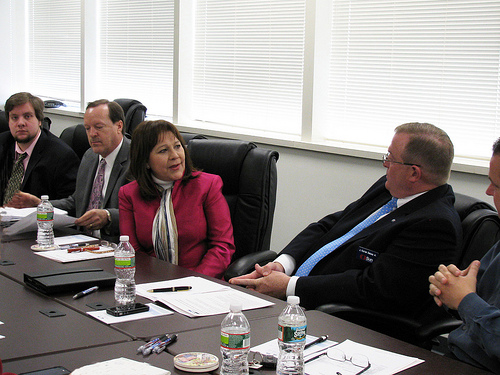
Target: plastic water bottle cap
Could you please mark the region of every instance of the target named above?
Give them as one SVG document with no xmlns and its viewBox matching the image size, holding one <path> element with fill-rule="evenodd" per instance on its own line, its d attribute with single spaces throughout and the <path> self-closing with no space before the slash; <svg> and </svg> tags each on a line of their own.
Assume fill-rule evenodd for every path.
<svg viewBox="0 0 500 375">
<path fill-rule="evenodd" d="M 300 303 L 300 297 L 298 296 L 288 296 L 287 299 L 287 303 L 293 305 L 299 305 Z"/>
<path fill-rule="evenodd" d="M 42 195 L 41 198 L 43 200 L 48 200 L 49 198 L 49 196 L 47 195 Z"/>
<path fill-rule="evenodd" d="M 120 238 L 120 242 L 128 242 L 129 240 L 129 236 L 127 235 L 121 235 Z"/>
<path fill-rule="evenodd" d="M 240 304 L 234 303 L 236 304 L 231 304 L 230 307 L 230 311 L 233 312 L 241 312 L 242 308 L 242 305 Z"/>
</svg>

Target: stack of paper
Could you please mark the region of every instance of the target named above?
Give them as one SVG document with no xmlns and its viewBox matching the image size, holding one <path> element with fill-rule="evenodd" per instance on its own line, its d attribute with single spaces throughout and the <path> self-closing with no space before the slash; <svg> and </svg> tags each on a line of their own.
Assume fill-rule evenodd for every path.
<svg viewBox="0 0 500 375">
<path fill-rule="evenodd" d="M 20 209 L 9 207 L 2 207 L 0 210 L 1 221 L 10 222 L 17 221 L 35 212 L 37 208 L 35 207 L 26 208 Z M 67 211 L 62 210 L 54 207 L 54 214 L 58 214 L 60 215 L 67 214 Z"/>
<path fill-rule="evenodd" d="M 36 252 L 37 255 L 62 263 L 74 262 L 78 261 L 89 260 L 114 256 L 114 248 L 110 247 L 111 246 L 100 245 L 98 250 L 91 252 L 85 251 L 68 253 L 68 248 L 78 246 L 89 244 L 96 244 L 100 242 L 100 240 L 96 238 L 84 235 L 73 235 L 69 236 L 55 237 L 54 243 L 60 246 L 60 250 L 40 251 Z"/>
<path fill-rule="evenodd" d="M 191 317 L 198 317 L 228 313 L 232 302 L 241 304 L 243 310 L 255 309 L 270 306 L 275 304 L 271 302 L 221 284 L 216 283 L 200 277 L 191 276 L 186 278 L 136 285 L 137 294 L 154 301 L 159 301 L 181 314 Z M 171 292 L 150 292 L 150 290 L 177 286 L 189 286 L 192 288 L 187 291 Z"/>
</svg>

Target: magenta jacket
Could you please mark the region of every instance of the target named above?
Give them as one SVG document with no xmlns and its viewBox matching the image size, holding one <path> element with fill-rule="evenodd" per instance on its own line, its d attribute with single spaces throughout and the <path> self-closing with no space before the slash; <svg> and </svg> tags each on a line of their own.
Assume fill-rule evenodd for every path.
<svg viewBox="0 0 500 375">
<path fill-rule="evenodd" d="M 232 255 L 235 250 L 233 236 L 233 230 L 228 205 L 222 193 L 222 181 L 219 176 L 201 172 L 192 172 L 197 178 L 191 179 L 184 186 L 180 181 L 176 181 L 172 193 L 172 200 L 177 223 L 179 252 L 179 265 L 194 271 L 210 276 L 221 278 L 230 263 Z M 143 251 L 154 256 L 152 240 L 152 228 L 155 215 L 160 203 L 160 198 L 147 202 L 140 197 L 138 183 L 134 181 L 120 188 L 119 195 L 119 208 L 120 234 L 130 236 L 130 241 L 136 251 Z"/>
</svg>

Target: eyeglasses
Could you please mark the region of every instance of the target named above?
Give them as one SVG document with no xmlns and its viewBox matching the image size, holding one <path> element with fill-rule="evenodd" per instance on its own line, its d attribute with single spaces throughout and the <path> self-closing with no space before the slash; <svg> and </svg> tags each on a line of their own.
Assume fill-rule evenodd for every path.
<svg viewBox="0 0 500 375">
<path fill-rule="evenodd" d="M 363 369 L 355 374 L 359 375 L 370 369 L 371 365 L 367 357 L 361 354 L 355 354 L 350 357 L 352 358 L 347 358 L 345 353 L 341 349 L 331 347 L 326 351 L 306 360 L 305 363 L 310 362 L 325 355 L 330 359 L 341 362 L 351 362 L 352 365 Z"/>
<path fill-rule="evenodd" d="M 382 158 L 383 163 L 390 163 L 403 165 L 412 166 L 416 166 L 420 167 L 422 166 L 414 163 L 408 163 L 400 162 L 389 159 L 390 154 L 389 152 L 385 154 L 384 154 Z"/>
</svg>

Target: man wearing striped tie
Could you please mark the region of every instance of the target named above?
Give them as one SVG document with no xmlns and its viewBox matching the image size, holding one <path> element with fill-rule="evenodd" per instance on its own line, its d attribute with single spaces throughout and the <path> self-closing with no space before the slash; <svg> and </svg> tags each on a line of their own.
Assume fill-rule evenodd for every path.
<svg viewBox="0 0 500 375">
<path fill-rule="evenodd" d="M 129 164 L 130 140 L 123 135 L 125 116 L 121 107 L 118 103 L 104 99 L 88 103 L 84 116 L 84 123 L 90 147 L 83 156 L 79 169 L 74 193 L 62 199 L 50 200 L 55 207 L 68 211 L 71 216 L 77 216 L 75 224 L 93 236 L 114 242 L 118 241 L 119 233 L 118 191 L 125 182 Z M 27 207 L 36 206 L 40 201 L 37 197 L 23 193 L 18 193 L 14 198 L 19 207 Z"/>
<path fill-rule="evenodd" d="M 67 197 L 74 192 L 79 162 L 78 157 L 68 145 L 42 126 L 44 104 L 41 99 L 27 92 L 21 92 L 12 95 L 5 103 L 5 113 L 10 129 L 0 134 L 0 206 L 7 206 L 11 204 L 12 197 L 19 191 L 29 193 L 39 198 L 43 195 L 48 195 L 52 200 Z"/>
<path fill-rule="evenodd" d="M 243 285 L 269 295 L 284 299 L 288 295 L 299 295 L 302 306 L 309 309 L 328 303 L 344 303 L 376 310 L 419 316 L 423 309 L 433 304 L 428 292 L 427 277 L 439 264 L 453 259 L 462 238 L 460 218 L 453 205 L 455 198 L 451 186 L 447 184 L 454 155 L 453 144 L 445 132 L 431 124 L 419 123 L 409 123 L 397 127 L 392 142 L 382 160 L 387 174 L 374 183 L 361 198 L 349 205 L 342 211 L 331 214 L 305 228 L 283 249 L 276 260 L 262 267 L 255 265 L 255 272 L 229 280 L 234 284 Z"/>
</svg>

